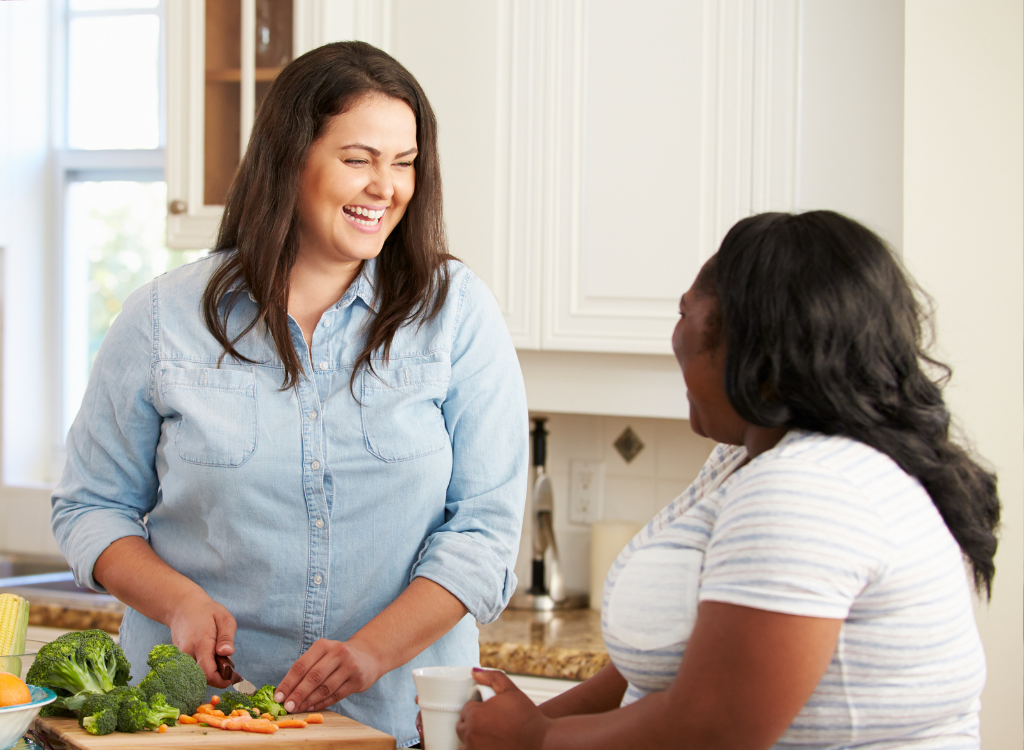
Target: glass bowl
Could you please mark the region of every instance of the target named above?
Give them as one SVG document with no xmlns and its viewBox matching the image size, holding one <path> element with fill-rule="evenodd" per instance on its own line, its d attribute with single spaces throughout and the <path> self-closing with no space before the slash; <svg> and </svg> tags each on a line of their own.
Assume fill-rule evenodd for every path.
<svg viewBox="0 0 1024 750">
<path fill-rule="evenodd" d="M 24 651 L 25 653 L 14 655 L 4 656 L 0 656 L 0 672 L 8 672 L 24 679 L 36 656 L 40 648 L 45 645 L 46 641 L 26 640 Z"/>
<path fill-rule="evenodd" d="M 43 706 L 53 702 L 56 698 L 56 694 L 47 688 L 28 685 L 32 701 L 29 703 L 6 707 L 0 707 L 0 750 L 9 750 L 21 739 Z"/>
</svg>

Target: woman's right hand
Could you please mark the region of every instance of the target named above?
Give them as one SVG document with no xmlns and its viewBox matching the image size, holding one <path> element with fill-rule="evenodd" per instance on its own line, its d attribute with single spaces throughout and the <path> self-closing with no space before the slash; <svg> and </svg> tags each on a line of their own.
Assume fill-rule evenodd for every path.
<svg viewBox="0 0 1024 750">
<path fill-rule="evenodd" d="M 236 623 L 234 618 L 227 609 L 204 593 L 200 592 L 193 596 L 191 601 L 181 602 L 168 622 L 173 644 L 185 653 L 194 657 L 205 674 L 209 685 L 219 688 L 229 687 L 231 683 L 220 675 L 215 659 L 216 655 L 229 656 L 233 654 Z"/>
<path fill-rule="evenodd" d="M 213 600 L 198 585 L 169 566 L 153 551 L 146 539 L 138 536 L 128 536 L 115 540 L 100 555 L 93 568 L 94 579 L 118 599 L 150 619 L 165 624 L 170 630 L 173 644 L 183 652 L 193 656 L 205 674 L 209 685 L 220 688 L 228 687 L 230 682 L 218 674 L 215 655 L 229 656 L 234 653 L 235 620 L 227 609 Z"/>
</svg>

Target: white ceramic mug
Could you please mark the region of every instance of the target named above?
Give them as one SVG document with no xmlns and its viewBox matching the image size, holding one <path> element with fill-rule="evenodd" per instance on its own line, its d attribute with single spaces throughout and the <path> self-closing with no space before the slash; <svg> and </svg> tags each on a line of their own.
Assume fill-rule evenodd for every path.
<svg viewBox="0 0 1024 750">
<path fill-rule="evenodd" d="M 464 666 L 426 667 L 413 669 L 412 674 L 416 684 L 424 738 L 424 750 L 457 750 L 459 743 L 455 728 L 463 705 L 470 700 L 482 701 L 494 696 L 494 692 L 490 687 L 478 685 L 472 676 L 472 667 Z"/>
</svg>

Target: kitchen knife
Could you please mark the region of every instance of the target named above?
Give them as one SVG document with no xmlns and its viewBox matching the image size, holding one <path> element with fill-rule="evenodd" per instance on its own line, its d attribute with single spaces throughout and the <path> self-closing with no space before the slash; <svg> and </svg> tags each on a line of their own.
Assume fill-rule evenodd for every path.
<svg viewBox="0 0 1024 750">
<path fill-rule="evenodd" d="M 233 662 L 229 656 L 216 655 L 215 659 L 218 671 L 222 678 L 232 682 L 232 687 L 238 692 L 250 696 L 254 695 L 257 689 L 253 684 L 241 676 L 234 668 Z"/>
</svg>

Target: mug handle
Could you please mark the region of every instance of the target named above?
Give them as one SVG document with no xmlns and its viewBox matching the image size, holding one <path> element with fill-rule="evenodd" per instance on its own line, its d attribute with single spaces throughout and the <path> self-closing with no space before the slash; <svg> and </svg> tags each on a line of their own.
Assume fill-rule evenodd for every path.
<svg viewBox="0 0 1024 750">
<path fill-rule="evenodd" d="M 485 701 L 495 696 L 495 692 L 491 687 L 483 685 L 477 685 L 470 689 L 469 701 Z"/>
</svg>

